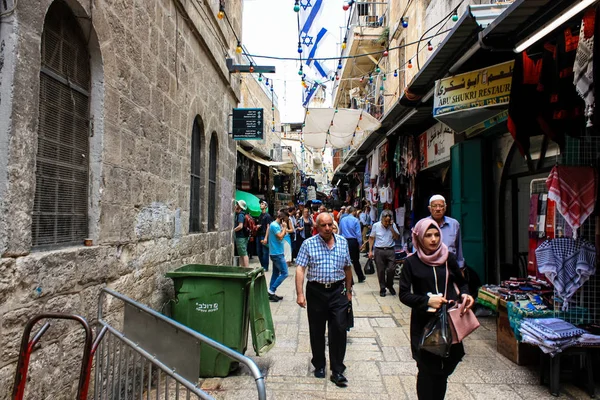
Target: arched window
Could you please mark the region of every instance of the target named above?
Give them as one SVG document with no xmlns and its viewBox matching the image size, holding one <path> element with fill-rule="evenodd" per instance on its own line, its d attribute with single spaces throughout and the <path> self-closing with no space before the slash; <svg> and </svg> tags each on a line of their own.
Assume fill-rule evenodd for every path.
<svg viewBox="0 0 600 400">
<path fill-rule="evenodd" d="M 81 244 L 88 234 L 89 136 L 90 60 L 86 42 L 79 25 L 71 10 L 63 1 L 57 0 L 50 7 L 45 19 L 41 43 L 41 58 L 39 104 L 38 148 L 36 162 L 36 186 L 32 219 L 32 243 L 34 247 L 49 245 Z"/>
<path fill-rule="evenodd" d="M 189 232 L 194 233 L 201 232 L 201 210 L 202 172 L 203 171 L 201 159 L 203 138 L 204 138 L 203 125 L 199 115 L 194 119 L 192 134 L 191 157 L 190 197 L 190 215 Z"/>
<path fill-rule="evenodd" d="M 217 172 L 218 150 L 218 141 L 216 132 L 213 132 L 211 137 L 210 146 L 210 153 L 208 185 L 208 211 L 209 209 L 208 218 L 208 230 L 213 232 L 216 228 L 217 202 Z"/>
</svg>

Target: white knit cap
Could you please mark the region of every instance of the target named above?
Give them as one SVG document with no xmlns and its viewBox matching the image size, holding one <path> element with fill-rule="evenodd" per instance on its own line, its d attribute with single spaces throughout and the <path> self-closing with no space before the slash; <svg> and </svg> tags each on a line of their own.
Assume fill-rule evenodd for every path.
<svg viewBox="0 0 600 400">
<path fill-rule="evenodd" d="M 435 195 L 433 195 L 429 200 L 429 204 L 430 206 L 433 201 L 437 201 L 440 200 L 444 202 L 445 205 L 446 203 L 445 198 L 442 196 L 438 194 Z"/>
</svg>

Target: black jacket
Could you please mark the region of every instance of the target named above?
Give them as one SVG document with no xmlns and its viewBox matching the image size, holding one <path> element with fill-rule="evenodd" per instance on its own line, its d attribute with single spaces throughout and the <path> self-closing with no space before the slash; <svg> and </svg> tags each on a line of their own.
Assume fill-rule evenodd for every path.
<svg viewBox="0 0 600 400">
<path fill-rule="evenodd" d="M 410 330 L 411 346 L 413 358 L 418 361 L 419 357 L 418 344 L 425 326 L 430 319 L 434 316 L 434 312 L 427 312 L 428 293 L 443 293 L 446 276 L 446 265 L 434 267 L 424 264 L 415 253 L 405 260 L 400 278 L 399 289 L 399 297 L 401 302 L 412 308 Z M 449 275 L 446 299 L 451 300 L 457 300 L 461 297 L 456 292 L 454 282 L 459 287 L 460 295 L 468 293 L 468 285 L 461 273 L 454 254 L 449 253 L 447 263 Z M 437 275 L 438 288 L 436 290 L 434 268 Z"/>
</svg>

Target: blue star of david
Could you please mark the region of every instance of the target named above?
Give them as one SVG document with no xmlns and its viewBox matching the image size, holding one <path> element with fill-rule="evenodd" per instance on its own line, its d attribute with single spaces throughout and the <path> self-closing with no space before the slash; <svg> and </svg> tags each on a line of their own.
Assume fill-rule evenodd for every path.
<svg viewBox="0 0 600 400">
<path fill-rule="evenodd" d="M 305 3 L 301 1 L 300 0 L 300 5 L 304 10 L 305 12 L 307 8 L 312 7 L 311 1 L 309 0 L 307 0 L 306 3 Z"/>
<path fill-rule="evenodd" d="M 302 38 L 302 42 L 305 46 L 309 47 L 313 45 L 313 36 L 310 36 L 306 34 L 304 34 L 304 35 Z"/>
</svg>

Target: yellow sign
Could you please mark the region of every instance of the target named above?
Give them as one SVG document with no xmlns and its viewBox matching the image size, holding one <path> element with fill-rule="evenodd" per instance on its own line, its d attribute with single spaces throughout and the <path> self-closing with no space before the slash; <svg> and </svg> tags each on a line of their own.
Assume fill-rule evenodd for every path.
<svg viewBox="0 0 600 400">
<path fill-rule="evenodd" d="M 509 103 L 512 79 L 514 60 L 467 73 L 446 78 L 436 81 L 435 86 L 435 93 L 433 113 L 435 117 L 463 110 L 500 105 L 506 105 Z"/>
</svg>

